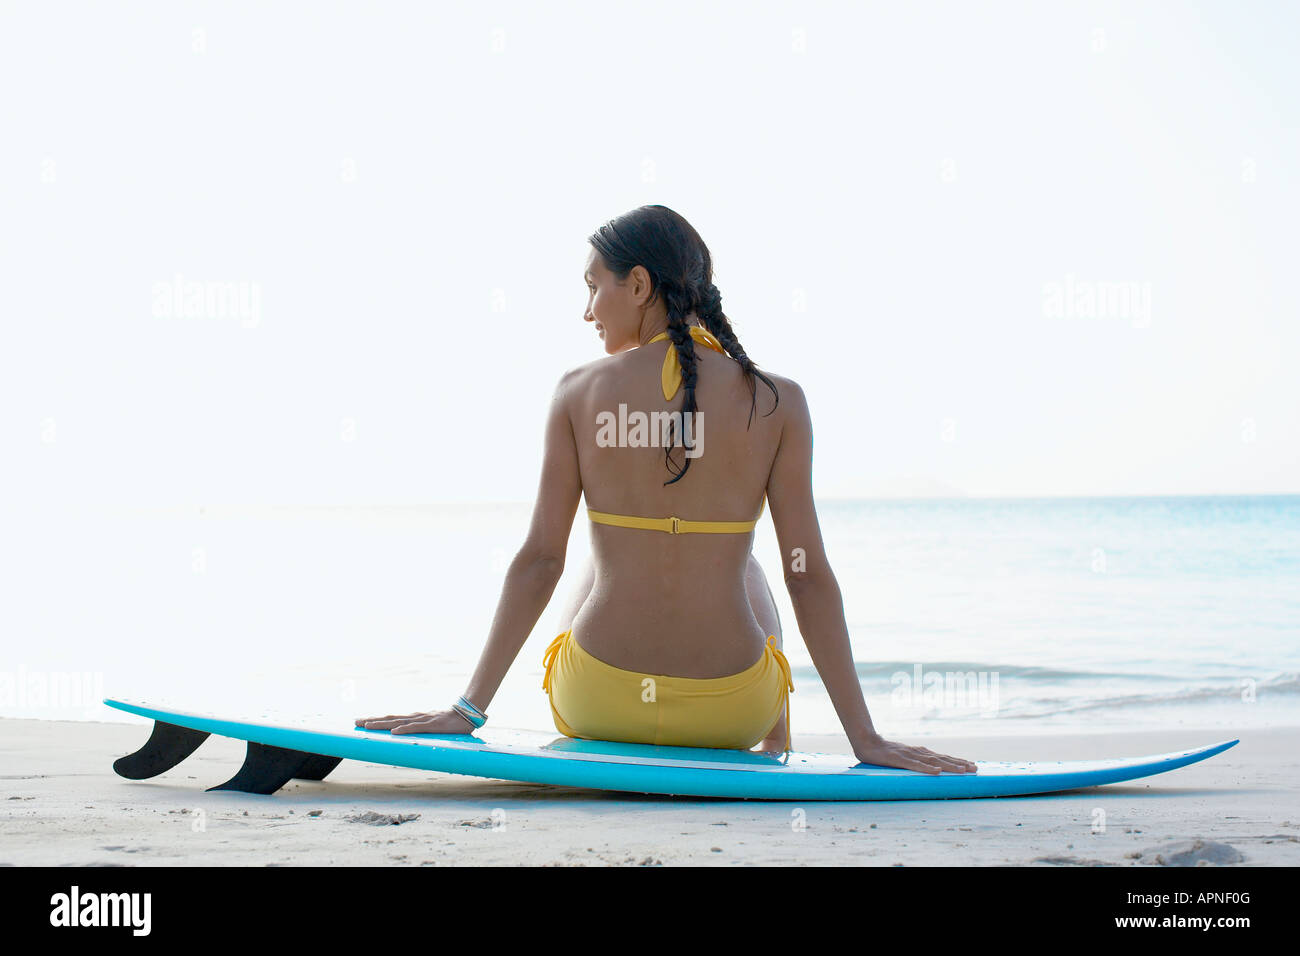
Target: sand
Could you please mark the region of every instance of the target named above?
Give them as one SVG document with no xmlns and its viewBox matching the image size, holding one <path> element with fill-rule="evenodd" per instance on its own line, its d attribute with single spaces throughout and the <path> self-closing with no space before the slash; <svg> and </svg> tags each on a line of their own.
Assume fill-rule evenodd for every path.
<svg viewBox="0 0 1300 956">
<path fill-rule="evenodd" d="M 1196 865 L 1293 866 L 1300 862 L 1300 802 L 1296 798 L 1300 727 L 1226 733 L 1194 729 L 1120 734 L 916 740 L 935 750 L 978 760 L 1088 759 L 1170 752 L 1240 736 L 1241 743 L 1224 754 L 1156 778 L 1057 795 L 974 800 L 837 803 L 786 803 L 644 796 L 504 782 L 344 761 L 325 782 L 294 781 L 273 796 L 204 792 L 232 775 L 242 760 L 244 744 L 215 736 L 173 771 L 147 781 L 125 781 L 110 770 L 113 759 L 138 748 L 147 737 L 148 725 L 3 719 L 0 727 L 0 864 L 29 865 L 413 865 L 931 865 L 1157 866 Z M 798 749 L 849 753 L 844 738 L 801 735 Z"/>
</svg>

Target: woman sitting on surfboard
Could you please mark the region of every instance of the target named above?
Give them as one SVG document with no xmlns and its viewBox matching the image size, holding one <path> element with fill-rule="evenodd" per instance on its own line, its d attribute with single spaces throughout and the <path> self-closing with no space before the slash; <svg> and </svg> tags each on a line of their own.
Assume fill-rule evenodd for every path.
<svg viewBox="0 0 1300 956">
<path fill-rule="evenodd" d="M 824 552 L 811 488 L 812 430 L 804 394 L 795 381 L 758 369 L 742 348 L 722 308 L 708 248 L 688 221 L 663 205 L 642 206 L 606 223 L 593 234 L 584 277 L 590 291 L 584 317 L 602 339 L 607 356 L 569 371 L 560 379 L 549 408 L 541 480 L 528 534 L 508 571 L 485 648 L 464 696 L 446 710 L 357 720 L 358 726 L 404 733 L 463 734 L 484 725 L 486 709 L 561 580 L 572 523 L 584 493 L 591 523 L 592 559 L 563 613 L 563 630 L 546 649 L 544 682 L 558 731 L 572 737 L 662 745 L 788 751 L 790 671 L 782 650 L 782 630 L 766 577 L 752 554 L 752 530 L 767 500 L 785 563 L 785 580 L 804 640 L 859 761 L 926 772 L 975 772 L 972 762 L 883 739 L 872 723 L 856 674 L 840 591 Z"/>
</svg>

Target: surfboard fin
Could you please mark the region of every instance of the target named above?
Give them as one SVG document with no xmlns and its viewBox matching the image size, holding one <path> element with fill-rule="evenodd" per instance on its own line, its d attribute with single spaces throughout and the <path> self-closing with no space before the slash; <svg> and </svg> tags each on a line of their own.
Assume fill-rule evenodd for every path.
<svg viewBox="0 0 1300 956">
<path fill-rule="evenodd" d="M 311 754 L 312 759 L 306 762 L 293 779 L 317 781 L 322 780 L 337 767 L 343 758 Z"/>
<path fill-rule="evenodd" d="M 118 774 L 129 779 L 148 779 L 172 769 L 189 756 L 211 735 L 207 732 L 199 731 L 156 720 L 149 738 L 140 750 L 114 761 L 113 768 Z"/>
<path fill-rule="evenodd" d="M 249 741 L 243 765 L 234 777 L 222 784 L 209 788 L 209 791 L 235 791 L 267 795 L 275 792 L 293 779 L 322 780 L 342 759 L 256 743 Z"/>
</svg>

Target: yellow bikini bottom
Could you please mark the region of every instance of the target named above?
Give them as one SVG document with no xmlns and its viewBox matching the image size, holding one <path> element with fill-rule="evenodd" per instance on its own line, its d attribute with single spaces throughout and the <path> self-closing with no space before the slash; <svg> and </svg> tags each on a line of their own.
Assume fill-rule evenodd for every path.
<svg viewBox="0 0 1300 956">
<path fill-rule="evenodd" d="M 787 716 L 786 751 L 791 751 L 788 694 L 794 690 L 789 663 L 771 635 L 759 660 L 742 672 L 718 678 L 701 679 L 645 674 L 617 668 L 587 653 L 568 631 L 556 636 L 543 655 L 544 673 L 543 689 L 548 693 L 556 729 L 568 737 L 659 745 L 749 750 L 767 736 L 784 712 Z"/>
</svg>

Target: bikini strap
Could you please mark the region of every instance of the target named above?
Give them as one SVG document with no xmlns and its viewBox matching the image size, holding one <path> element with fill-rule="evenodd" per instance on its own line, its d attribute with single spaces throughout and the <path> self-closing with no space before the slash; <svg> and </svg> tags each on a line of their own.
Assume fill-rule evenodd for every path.
<svg viewBox="0 0 1300 956">
<path fill-rule="evenodd" d="M 752 531 L 758 523 L 758 518 L 748 521 L 705 521 L 682 519 L 675 516 L 660 518 L 652 518 L 599 512 L 588 508 L 589 519 L 593 522 L 620 527 L 660 531 L 672 534 L 697 533 L 746 533 Z"/>
<path fill-rule="evenodd" d="M 667 350 L 661 373 L 661 383 L 665 400 L 671 399 L 677 393 L 682 381 L 682 374 L 680 362 L 675 345 Z M 705 329 L 699 326 L 692 325 L 687 327 L 691 336 L 694 340 L 719 353 L 727 354 L 725 349 L 717 339 Z M 649 344 L 670 338 L 667 332 L 662 332 L 650 340 Z"/>
</svg>

